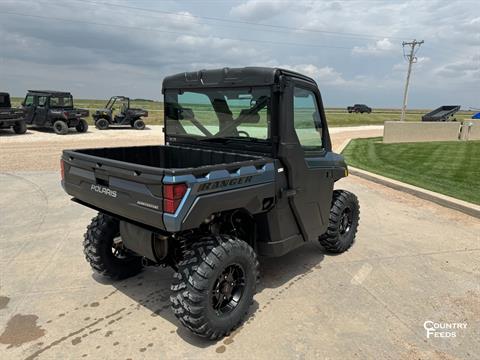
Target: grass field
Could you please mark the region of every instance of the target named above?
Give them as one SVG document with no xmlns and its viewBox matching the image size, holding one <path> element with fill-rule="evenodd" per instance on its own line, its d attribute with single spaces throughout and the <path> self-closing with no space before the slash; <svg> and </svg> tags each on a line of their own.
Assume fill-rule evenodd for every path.
<svg viewBox="0 0 480 360">
<path fill-rule="evenodd" d="M 460 142 L 405 143 L 401 144 L 382 144 L 382 138 L 353 139 L 343 152 L 349 165 L 426 189 L 437 192 L 476 204 L 480 204 L 480 141 Z"/>
<path fill-rule="evenodd" d="M 326 108 L 326 115 L 329 126 L 336 126 L 377 125 L 381 125 L 388 120 L 400 120 L 400 109 L 374 109 L 371 114 L 351 114 L 347 113 L 346 109 L 338 108 Z M 145 119 L 147 124 L 163 124 L 163 103 L 156 101 L 131 101 L 131 107 L 143 108 L 149 110 L 149 116 Z M 95 109 L 104 107 L 108 100 L 92 100 L 74 99 L 76 107 L 89 109 L 91 113 Z M 421 116 L 431 110 L 420 110 L 408 110 L 406 118 L 407 121 L 421 121 Z M 472 116 L 473 112 L 458 112 L 456 115 L 457 120 L 461 121 Z M 13 106 L 19 106 L 23 98 L 12 98 Z M 92 123 L 91 116 L 88 120 L 91 125 Z"/>
</svg>

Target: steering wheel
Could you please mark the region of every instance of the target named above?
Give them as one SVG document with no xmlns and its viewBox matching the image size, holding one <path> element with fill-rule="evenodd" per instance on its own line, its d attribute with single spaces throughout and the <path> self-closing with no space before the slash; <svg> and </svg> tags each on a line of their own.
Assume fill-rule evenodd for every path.
<svg viewBox="0 0 480 360">
<path fill-rule="evenodd" d="M 239 134 L 237 135 L 245 135 L 243 136 L 249 138 L 251 137 L 248 133 L 248 132 L 241 130 L 240 129 L 237 133 Z"/>
</svg>

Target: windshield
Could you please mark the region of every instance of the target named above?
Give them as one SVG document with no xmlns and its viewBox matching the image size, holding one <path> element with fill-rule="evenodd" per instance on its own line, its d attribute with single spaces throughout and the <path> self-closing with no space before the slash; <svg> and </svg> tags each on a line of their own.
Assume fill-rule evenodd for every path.
<svg viewBox="0 0 480 360">
<path fill-rule="evenodd" d="M 73 107 L 73 98 L 70 96 L 51 96 L 50 99 L 50 107 L 55 108 L 64 108 Z"/>
<path fill-rule="evenodd" d="M 211 89 L 199 89 L 184 91 L 166 90 L 165 95 L 166 132 L 170 136 L 181 136 L 202 139 L 211 139 L 224 138 L 244 140 L 244 139 L 265 140 L 270 139 L 271 93 L 271 89 L 267 87 L 244 87 L 246 88 Z"/>
</svg>

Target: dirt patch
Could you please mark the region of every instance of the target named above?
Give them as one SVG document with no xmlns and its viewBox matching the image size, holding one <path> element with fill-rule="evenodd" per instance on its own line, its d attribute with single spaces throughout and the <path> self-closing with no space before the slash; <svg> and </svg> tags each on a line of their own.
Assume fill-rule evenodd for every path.
<svg viewBox="0 0 480 360">
<path fill-rule="evenodd" d="M 0 343 L 9 345 L 8 348 L 21 346 L 23 344 L 37 339 L 45 335 L 46 331 L 37 325 L 38 316 L 34 315 L 25 315 L 17 314 L 11 318 L 8 322 L 6 327 L 4 331 L 0 337 Z"/>
</svg>

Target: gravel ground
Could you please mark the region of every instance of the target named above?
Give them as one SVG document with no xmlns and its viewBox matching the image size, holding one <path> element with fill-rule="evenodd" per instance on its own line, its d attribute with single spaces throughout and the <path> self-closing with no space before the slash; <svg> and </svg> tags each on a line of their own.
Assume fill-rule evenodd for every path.
<svg viewBox="0 0 480 360">
<path fill-rule="evenodd" d="M 152 125 L 143 131 L 139 131 L 128 128 L 115 128 L 105 131 L 100 131 L 91 126 L 87 134 L 80 134 L 73 130 L 68 135 L 62 136 L 46 130 L 29 129 L 25 135 L 16 135 L 8 130 L 0 130 L 0 172 L 28 171 L 55 170 L 59 168 L 59 161 L 62 150 L 67 149 L 75 149 L 95 147 L 135 146 L 144 145 L 154 145 L 163 144 L 163 138 L 162 126 Z M 383 126 L 361 126 L 355 127 L 330 128 L 334 148 L 340 147 L 346 139 L 362 137 L 381 136 L 383 131 Z"/>
</svg>

